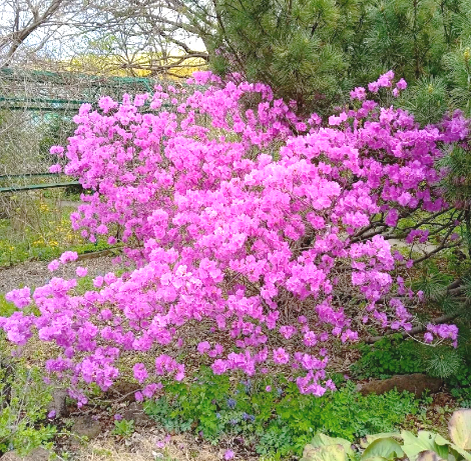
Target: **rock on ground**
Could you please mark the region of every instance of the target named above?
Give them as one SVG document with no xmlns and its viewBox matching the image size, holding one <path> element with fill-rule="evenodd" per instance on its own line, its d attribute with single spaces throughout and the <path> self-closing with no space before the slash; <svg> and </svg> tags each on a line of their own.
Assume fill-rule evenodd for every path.
<svg viewBox="0 0 471 461">
<path fill-rule="evenodd" d="M 1 461 L 47 461 L 50 459 L 51 453 L 47 450 L 41 447 L 38 447 L 30 452 L 28 455 L 24 456 L 17 455 L 19 454 L 14 451 L 8 452 L 1 457 Z"/>
<path fill-rule="evenodd" d="M 82 437 L 86 437 L 90 440 L 96 437 L 101 434 L 102 430 L 102 426 L 100 422 L 87 415 L 76 418 L 73 424 L 71 431 L 78 436 Z"/>
<path fill-rule="evenodd" d="M 61 417 L 67 416 L 68 410 L 67 412 L 67 408 L 66 399 L 69 393 L 64 389 L 54 389 L 52 392 L 52 399 L 48 406 L 47 411 L 49 415 L 50 411 L 55 413 L 54 417 L 60 418 Z"/>
<path fill-rule="evenodd" d="M 143 426 L 150 426 L 156 423 L 148 416 L 144 412 L 143 405 L 137 402 L 132 402 L 128 407 L 123 414 L 123 418 L 126 420 L 133 420 L 136 427 Z"/>
<path fill-rule="evenodd" d="M 404 375 L 397 375 L 385 380 L 373 380 L 367 383 L 357 385 L 357 390 L 364 395 L 367 395 L 372 393 L 379 394 L 383 394 L 396 388 L 399 392 L 406 391 L 413 393 L 419 398 L 427 389 L 432 393 L 438 392 L 443 385 L 443 380 L 425 375 L 426 374 L 416 373 L 418 374 Z"/>
</svg>

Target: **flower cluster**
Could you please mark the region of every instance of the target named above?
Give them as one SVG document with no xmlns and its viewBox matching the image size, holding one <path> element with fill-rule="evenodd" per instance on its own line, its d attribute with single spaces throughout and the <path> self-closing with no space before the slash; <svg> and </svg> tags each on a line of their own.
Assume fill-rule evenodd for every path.
<svg viewBox="0 0 471 461">
<path fill-rule="evenodd" d="M 78 177 L 85 188 L 93 190 L 72 216 L 74 226 L 93 242 L 99 235 L 107 235 L 111 243 L 118 238 L 125 244 L 125 255 L 137 268 L 119 277 L 112 273 L 94 279 L 95 290 L 78 295 L 74 290 L 77 281 L 55 278 L 32 294 L 29 289 L 15 290 L 7 298 L 23 309 L 33 301 L 37 309 L 35 315 L 22 311 L 0 321 L 10 340 L 23 345 L 36 330 L 40 339 L 56 344 L 60 354 L 48 362 L 48 371 L 70 381 L 72 395 L 85 403 L 80 384 L 93 382 L 107 390 L 117 378 L 120 357 L 135 352 L 153 354 L 154 365 L 134 364 L 134 378 L 146 387 L 140 398 L 154 394 L 161 376 L 169 375 L 180 381 L 186 376 L 182 348 L 192 349 L 192 356 L 210 365 L 216 375 L 236 370 L 251 376 L 270 367 L 293 367 L 301 392 L 319 395 L 335 387 L 326 374 L 331 341 L 356 341 L 358 327 L 369 322 L 383 328 L 411 328 L 411 315 L 391 290 L 396 282 L 404 293 L 405 289 L 394 275 L 401 258 L 394 257 L 387 239 L 377 233 L 367 233 L 373 220 L 384 216 L 384 229 L 395 225 L 404 212 L 419 209 L 435 213 L 445 205 L 434 186 L 439 177 L 433 163 L 441 154 L 441 145 L 462 140 L 468 134 L 467 122 L 459 113 L 440 126 L 419 127 L 408 112 L 380 106 L 367 98 L 364 87 L 353 90 L 354 108 L 332 116 L 324 127 L 316 114 L 302 120 L 265 85 L 224 83 L 209 73 L 197 73 L 192 82 L 194 90 L 158 87 L 152 95 L 125 96 L 121 105 L 109 98 L 101 98 L 98 111 L 85 104 L 75 118 L 77 130 L 64 151 L 56 147 L 51 152 L 68 158 L 65 173 Z M 368 89 L 392 88 L 394 75 L 389 71 Z M 51 271 L 75 257 L 67 253 L 51 265 Z M 447 331 L 433 328 L 427 333 L 454 339 Z M 427 239 L 424 233 L 411 232 L 409 241 Z M 406 88 L 401 79 L 395 89 Z"/>
<path fill-rule="evenodd" d="M 427 331 L 424 335 L 424 340 L 428 343 L 432 343 L 434 335 L 442 340 L 447 339 L 451 339 L 455 348 L 456 346 L 457 348 L 458 329 L 455 325 L 441 324 L 437 325 L 429 324 L 427 327 Z"/>
</svg>

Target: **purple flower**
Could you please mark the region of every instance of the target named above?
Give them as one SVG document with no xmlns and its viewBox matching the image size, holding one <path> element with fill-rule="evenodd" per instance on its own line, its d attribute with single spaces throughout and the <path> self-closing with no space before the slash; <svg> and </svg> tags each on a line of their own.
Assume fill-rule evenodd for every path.
<svg viewBox="0 0 471 461">
<path fill-rule="evenodd" d="M 390 209 L 386 217 L 385 222 L 388 226 L 394 227 L 397 224 L 399 215 L 398 211 L 395 209 Z"/>
<path fill-rule="evenodd" d="M 211 349 L 209 342 L 205 341 L 204 342 L 200 342 L 197 347 L 197 349 L 200 354 L 204 354 Z"/>
<path fill-rule="evenodd" d="M 289 354 L 281 347 L 273 351 L 273 359 L 274 363 L 279 364 L 284 364 L 288 363 L 289 359 Z"/>
<path fill-rule="evenodd" d="M 55 164 L 49 167 L 49 172 L 52 173 L 60 173 L 62 170 L 62 166 L 59 164 Z"/>
<path fill-rule="evenodd" d="M 144 364 L 140 363 L 136 363 L 133 368 L 134 376 L 137 381 L 142 384 L 147 378 L 148 377 L 148 373 Z"/>
<path fill-rule="evenodd" d="M 255 421 L 255 417 L 254 415 L 250 415 L 244 412 L 243 414 L 243 418 L 244 420 L 252 422 Z"/>
<path fill-rule="evenodd" d="M 402 77 L 397 83 L 396 85 L 398 89 L 403 90 L 407 88 L 407 84 L 405 80 Z"/>
<path fill-rule="evenodd" d="M 235 455 L 233 451 L 229 449 L 225 451 L 224 458 L 225 460 L 229 460 L 233 459 Z"/>
<path fill-rule="evenodd" d="M 89 104 L 82 105 L 74 119 L 77 129 L 64 148 L 54 147 L 53 153 L 64 157 L 64 173 L 79 180 L 92 193 L 84 195 L 77 211 L 70 215 L 73 229 L 89 240 L 120 230 L 109 242 L 119 241 L 123 246 L 123 263 L 129 267 L 124 275 L 109 272 L 94 278 L 94 289 L 79 295 L 75 289 L 78 280 L 55 277 L 32 292 L 28 289 L 14 290 L 6 297 L 20 309 L 34 304 L 31 312 L 26 309 L 0 319 L 0 326 L 9 341 L 22 346 L 31 339 L 52 343 L 53 354 L 45 364 L 48 376 L 70 383 L 70 395 L 82 406 L 88 401 L 80 390 L 95 384 L 106 392 L 123 374 L 143 383 L 136 399 L 152 398 L 159 389 L 154 376 L 181 381 L 185 380 L 185 366 L 209 365 L 214 374 L 270 375 L 270 364 L 293 364 L 300 393 L 318 396 L 335 387 L 325 374 L 329 358 L 327 342 L 357 340 L 355 329 L 362 319 L 373 327 L 410 331 L 415 325 L 407 307 L 420 299 L 398 274 L 407 262 L 383 235 L 402 217 L 419 210 L 426 217 L 442 212 L 448 205 L 437 186 L 442 176 L 435 166 L 443 151 L 466 141 L 470 134 L 470 122 L 458 111 L 444 118 L 439 125 L 421 128 L 410 113 L 366 99 L 366 88 L 356 87 L 350 94 L 356 100 L 352 108 L 339 107 L 331 117 L 305 116 L 295 112 L 296 103 L 284 103 L 266 84 L 246 82 L 235 74 L 229 82 L 207 71 L 194 73 L 191 82 L 205 87 L 182 88 L 157 86 L 152 94 L 124 95 L 122 105 L 108 97 L 101 98 L 98 112 Z M 457 341 L 457 328 L 452 325 L 430 325 L 423 340 Z M 367 87 L 375 93 L 383 87 L 397 95 L 407 86 L 402 79 L 393 87 L 394 72 L 388 71 Z M 125 361 L 125 355 L 150 355 L 156 352 L 154 369 Z M 426 229 L 412 229 L 406 240 L 410 245 L 426 243 L 429 235 Z M 52 271 L 77 258 L 77 253 L 67 252 L 49 266 Z M 337 290 L 353 293 L 343 307 L 336 302 Z M 299 323 L 285 316 L 295 302 Z M 257 99 L 259 103 L 247 110 L 245 99 Z M 305 348 L 317 348 L 320 342 L 325 347 L 307 354 Z M 197 338 L 196 322 L 206 333 Z M 208 132 L 208 125 L 221 133 L 218 137 Z M 85 268 L 76 268 L 77 277 L 85 276 Z M 140 110 L 148 100 L 151 109 Z M 216 341 L 224 339 L 224 348 Z"/>
<path fill-rule="evenodd" d="M 77 276 L 82 277 L 86 276 L 88 272 L 88 269 L 86 268 L 81 267 L 77 267 L 76 272 Z"/>
<path fill-rule="evenodd" d="M 54 260 L 48 264 L 48 270 L 52 272 L 56 270 L 60 267 L 60 261 L 58 260 Z"/>
<path fill-rule="evenodd" d="M 361 87 L 357 87 L 352 91 L 350 93 L 351 100 L 352 99 L 364 100 L 366 97 L 366 92 L 365 88 Z"/>
</svg>

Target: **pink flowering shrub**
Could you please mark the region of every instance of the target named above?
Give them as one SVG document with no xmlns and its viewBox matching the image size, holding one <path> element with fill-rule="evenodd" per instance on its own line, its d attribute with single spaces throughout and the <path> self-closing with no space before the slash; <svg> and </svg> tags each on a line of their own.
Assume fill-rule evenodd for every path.
<svg viewBox="0 0 471 461">
<path fill-rule="evenodd" d="M 134 378 L 144 386 L 138 398 L 151 397 L 158 388 L 161 375 L 185 379 L 185 350 L 211 366 L 215 374 L 237 371 L 252 375 L 268 368 L 295 368 L 300 392 L 320 395 L 334 387 L 326 373 L 332 341 L 355 341 L 364 323 L 395 330 L 411 330 L 413 319 L 405 302 L 420 303 L 421 295 L 407 290 L 400 275 L 407 261 L 398 253 L 393 255 L 385 233 L 417 208 L 433 214 L 446 205 L 434 187 L 439 177 L 434 165 L 443 145 L 462 141 L 468 135 L 468 122 L 458 113 L 438 126 L 419 128 L 411 115 L 399 109 L 380 107 L 359 87 L 352 92 L 353 108 L 330 117 L 326 127 L 315 113 L 308 120 L 300 120 L 287 104 L 273 98 L 270 88 L 261 84 L 225 84 L 207 72 L 194 75 L 194 92 L 157 88 L 154 95 L 125 96 L 121 105 L 107 97 L 99 100 L 100 111 L 84 104 L 75 119 L 78 126 L 65 151 L 56 147 L 52 152 L 69 160 L 64 172 L 79 178 L 84 187 L 94 190 L 72 216 L 74 226 L 93 242 L 99 234 L 124 241 L 126 257 L 138 267 L 118 278 L 113 272 L 93 280 L 97 290 L 78 295 L 74 290 L 77 281 L 55 278 L 31 294 L 29 289 L 14 290 L 8 296 L 22 311 L 0 321 L 10 340 L 22 345 L 34 334 L 57 347 L 58 355 L 47 362 L 47 373 L 71 380 L 71 394 L 84 404 L 83 384 L 95 383 L 106 391 L 118 377 L 122 357 L 139 352 L 153 358 L 153 364 L 138 362 L 133 365 Z M 395 85 L 390 71 L 368 87 L 376 93 L 381 87 L 397 93 L 406 86 L 402 79 Z M 424 340 L 430 342 L 436 337 L 456 341 L 456 328 L 430 325 Z M 407 240 L 410 244 L 428 239 L 425 231 L 414 231 Z M 51 265 L 51 271 L 75 258 L 69 252 Z M 40 313 L 35 315 L 25 309 L 32 301 Z M 163 103 L 172 105 L 174 110 L 160 110 Z"/>
</svg>

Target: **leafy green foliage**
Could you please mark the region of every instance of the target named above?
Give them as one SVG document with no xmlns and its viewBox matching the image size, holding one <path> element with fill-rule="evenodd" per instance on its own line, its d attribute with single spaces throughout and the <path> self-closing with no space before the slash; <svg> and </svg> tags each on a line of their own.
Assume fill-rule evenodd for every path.
<svg viewBox="0 0 471 461">
<path fill-rule="evenodd" d="M 8 198 L 0 196 L 0 211 L 7 210 L 4 214 L 0 213 L 0 266 L 11 265 L 29 260 L 36 260 L 49 261 L 57 257 L 67 250 L 74 251 L 80 254 L 111 248 L 104 239 L 99 239 L 95 244 L 83 239 L 78 232 L 72 231 L 69 216 L 73 208 L 64 207 L 59 203 L 67 197 L 56 191 L 54 198 L 45 198 L 46 192 L 39 193 L 31 196 L 23 194 L 13 195 Z"/>
<path fill-rule="evenodd" d="M 454 373 L 451 374 L 445 379 L 452 395 L 459 400 L 461 407 L 471 407 L 471 363 L 469 357 L 469 348 L 465 345 L 461 345 L 455 353 L 459 353 L 461 362 Z"/>
<path fill-rule="evenodd" d="M 463 364 L 462 358 L 458 351 L 449 347 L 439 347 L 434 350 L 430 358 L 428 358 L 426 365 L 427 372 L 431 375 L 441 378 L 448 378 L 455 375 L 458 373 Z"/>
<path fill-rule="evenodd" d="M 210 48 L 212 69 L 224 76 L 237 71 L 253 81 L 261 81 L 271 85 L 277 97 L 296 100 L 301 110 L 323 112 L 333 105 L 347 102 L 350 88 L 372 82 L 382 73 L 391 69 L 409 82 L 410 88 L 399 103 L 415 113 L 419 122 L 426 124 L 439 119 L 448 108 L 461 107 L 469 113 L 471 97 L 470 70 L 471 25 L 469 0 L 437 0 L 419 1 L 401 0 L 375 1 L 295 0 L 280 3 L 273 0 L 222 0 L 215 3 L 217 21 L 215 25 L 217 32 L 212 38 L 204 37 L 205 42 Z"/>
<path fill-rule="evenodd" d="M 71 116 L 60 113 L 51 112 L 43 119 L 41 124 L 38 127 L 42 134 L 42 136 L 39 142 L 39 154 L 46 164 L 53 164 L 53 158 L 50 154 L 50 147 L 56 145 L 61 145 L 68 137 L 73 135 L 75 127 Z"/>
<path fill-rule="evenodd" d="M 298 0 L 287 3 L 279 3 L 269 0 L 244 1 L 239 4 L 231 0 L 225 0 L 218 3 L 217 11 L 220 19 L 219 33 L 214 38 L 213 43 L 214 55 L 212 61 L 213 69 L 222 74 L 241 70 L 250 80 L 268 82 L 285 100 L 294 99 L 303 107 L 309 106 L 314 100 L 319 105 L 337 99 L 341 93 L 342 82 L 346 80 L 347 61 L 341 45 L 347 37 L 351 38 L 350 30 L 361 12 L 361 2 L 357 0 L 350 0 L 341 4 L 331 0 L 314 1 Z"/>
<path fill-rule="evenodd" d="M 47 405 L 51 398 L 51 390 L 44 384 L 41 372 L 37 368 L 28 367 L 23 359 L 5 358 L 0 356 L 0 454 L 13 449 L 23 454 L 37 447 L 46 443 L 52 439 L 56 431 L 55 427 L 45 422 L 47 410 Z"/>
<path fill-rule="evenodd" d="M 383 433 L 367 436 L 365 441 L 361 442 L 360 446 L 362 450 L 360 461 L 375 460 L 387 460 L 392 461 L 406 457 L 411 461 L 431 461 L 439 459 L 452 461 L 463 460 L 471 461 L 471 455 L 467 450 L 471 450 L 471 410 L 458 410 L 452 416 L 449 426 L 449 432 L 452 443 L 438 434 L 426 431 L 419 431 L 417 435 L 405 430 L 400 433 Z M 330 438 L 318 433 L 304 449 L 302 461 L 344 461 L 357 459 L 347 440 Z"/>
<path fill-rule="evenodd" d="M 14 304 L 7 301 L 6 300 L 4 295 L 0 294 L 0 316 L 8 317 L 14 313 L 17 309 L 14 305 Z"/>
<path fill-rule="evenodd" d="M 322 431 L 332 436 L 352 439 L 376 431 L 389 431 L 402 422 L 407 415 L 418 413 L 420 403 L 410 394 L 393 391 L 383 395 L 363 396 L 356 391 L 353 383 L 348 382 L 335 392 L 330 392 L 319 398 L 300 394 L 295 383 L 281 379 L 278 383 L 268 378 L 256 382 L 246 381 L 232 383 L 226 375 L 216 376 L 207 369 L 191 384 L 171 382 L 165 388 L 165 395 L 144 405 L 146 413 L 170 431 L 180 432 L 194 430 L 215 443 L 222 435 L 231 436 L 241 435 L 246 443 L 255 444 L 260 455 L 276 454 L 282 456 L 299 453 L 315 431 Z"/>
<path fill-rule="evenodd" d="M 144 407 L 146 413 L 161 424 L 168 432 L 185 432 L 190 430 L 192 426 L 193 418 L 185 420 L 180 409 L 175 408 L 175 405 L 171 405 L 167 397 L 164 396 L 154 401 L 146 401 Z"/>
<path fill-rule="evenodd" d="M 371 345 L 362 344 L 358 346 L 362 354 L 361 358 L 351 367 L 352 374 L 359 378 L 375 378 L 384 379 L 399 374 L 425 373 L 431 376 L 445 379 L 455 397 L 462 395 L 471 395 L 471 368 L 463 361 L 464 351 L 460 348 L 456 349 L 447 346 L 431 347 L 418 343 L 413 340 L 403 340 L 402 335 L 398 334 L 382 339 Z"/>
<path fill-rule="evenodd" d="M 425 298 L 429 301 L 440 305 L 446 297 L 446 288 L 453 280 L 453 276 L 446 273 L 438 267 L 435 261 L 426 261 L 422 266 L 420 276 L 412 284 L 412 289 L 416 291 L 421 290 L 424 294 Z"/>
<path fill-rule="evenodd" d="M 470 64 L 471 54 L 471 41 L 468 36 L 460 45 L 458 48 L 445 55 L 443 61 L 447 71 L 447 79 L 451 88 L 451 95 L 452 101 L 456 107 L 459 107 L 464 110 L 465 114 L 469 116 L 471 113 L 471 68 Z"/>
<path fill-rule="evenodd" d="M 134 420 L 129 420 L 124 419 L 120 420 L 115 420 L 114 423 L 114 427 L 112 434 L 117 435 L 125 438 L 131 436 L 134 432 L 135 431 L 134 424 Z"/>
<path fill-rule="evenodd" d="M 409 340 L 404 340 L 401 334 L 396 334 L 382 339 L 371 345 L 367 345 L 363 344 L 359 346 L 362 356 L 352 367 L 352 371 L 355 376 L 363 378 L 377 377 L 380 378 L 386 378 L 396 374 L 403 374 L 423 372 L 425 369 L 420 351 L 420 346 L 415 341 Z"/>
<path fill-rule="evenodd" d="M 442 186 L 444 187 L 446 194 L 446 198 L 454 202 L 461 202 L 467 200 L 471 193 L 471 184 L 469 180 L 471 173 L 471 167 L 467 151 L 457 146 L 452 151 L 445 155 L 439 165 L 442 168 L 446 169 L 448 172 L 447 176 L 442 180 Z"/>
<path fill-rule="evenodd" d="M 404 96 L 400 102 L 400 105 L 414 114 L 416 119 L 420 124 L 425 125 L 439 122 L 448 109 L 448 98 L 447 87 L 444 80 L 439 77 L 422 77 Z"/>
</svg>

